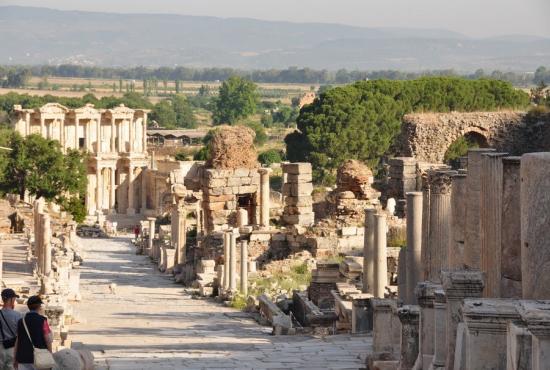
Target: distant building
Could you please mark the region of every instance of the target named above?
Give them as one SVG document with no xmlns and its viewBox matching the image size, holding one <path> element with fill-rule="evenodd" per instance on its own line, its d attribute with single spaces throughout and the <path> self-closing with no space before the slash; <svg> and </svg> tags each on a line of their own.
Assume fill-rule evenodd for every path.
<svg viewBox="0 0 550 370">
<path fill-rule="evenodd" d="M 96 109 L 90 104 L 78 109 L 71 109 L 56 103 L 49 103 L 39 108 L 26 110 L 16 105 L 14 110 L 16 114 L 15 129 L 23 136 L 38 134 L 46 138 L 59 141 L 64 152 L 68 149 L 78 149 L 90 153 L 87 168 L 88 185 L 85 201 L 88 215 L 95 215 L 97 211 L 132 215 L 141 212 L 145 209 L 146 193 L 142 191 L 143 173 L 149 165 L 147 150 L 147 138 L 146 131 L 148 110 L 140 109 L 135 110 L 121 105 L 112 109 Z"/>
<path fill-rule="evenodd" d="M 159 129 L 149 129 L 147 132 L 147 141 L 150 146 L 169 146 L 174 147 L 201 144 L 202 140 L 206 135 L 207 131 L 184 129 L 179 130 Z"/>
</svg>

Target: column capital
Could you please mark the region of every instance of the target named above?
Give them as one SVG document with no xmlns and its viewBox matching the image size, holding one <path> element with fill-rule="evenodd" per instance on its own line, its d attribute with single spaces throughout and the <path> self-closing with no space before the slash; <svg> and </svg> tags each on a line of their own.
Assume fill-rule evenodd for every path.
<svg viewBox="0 0 550 370">
<path fill-rule="evenodd" d="M 452 187 L 452 176 L 459 174 L 455 171 L 431 171 L 428 176 L 428 180 L 431 193 L 432 194 L 450 195 Z"/>
<path fill-rule="evenodd" d="M 259 175 L 264 175 L 264 176 L 269 174 L 273 171 L 269 168 L 262 167 L 258 169 L 258 172 L 261 174 Z"/>
<path fill-rule="evenodd" d="M 415 305 L 405 305 L 397 309 L 397 315 L 402 324 L 407 324 L 418 325 L 420 318 L 420 310 L 419 306 Z"/>
<path fill-rule="evenodd" d="M 432 308 L 434 304 L 435 296 L 435 291 L 442 288 L 442 285 L 432 283 L 428 281 L 422 281 L 424 282 L 419 282 L 415 288 L 415 294 L 419 305 L 423 308 Z"/>
</svg>

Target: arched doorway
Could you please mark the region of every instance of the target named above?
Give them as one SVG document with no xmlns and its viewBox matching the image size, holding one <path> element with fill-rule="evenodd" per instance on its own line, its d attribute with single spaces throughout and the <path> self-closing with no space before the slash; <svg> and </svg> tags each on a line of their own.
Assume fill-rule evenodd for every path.
<svg viewBox="0 0 550 370">
<path fill-rule="evenodd" d="M 444 155 L 444 162 L 449 165 L 456 169 L 460 167 L 460 158 L 466 156 L 469 149 L 476 148 L 485 148 L 489 147 L 487 139 L 484 135 L 474 131 L 470 131 L 461 136 L 451 143 Z"/>
</svg>

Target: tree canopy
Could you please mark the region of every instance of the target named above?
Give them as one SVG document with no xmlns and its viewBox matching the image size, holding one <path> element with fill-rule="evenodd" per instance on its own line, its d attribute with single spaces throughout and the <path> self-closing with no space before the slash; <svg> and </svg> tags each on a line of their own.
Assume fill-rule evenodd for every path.
<svg viewBox="0 0 550 370">
<path fill-rule="evenodd" d="M 76 203 L 73 199 L 85 192 L 87 183 L 86 170 L 82 154 L 78 151 L 69 149 L 65 155 L 62 151 L 58 141 L 49 140 L 35 134 L 23 138 L 18 134 L 12 131 L 6 145 L 13 150 L 4 154 L 5 163 L 0 176 L 0 192 L 18 194 L 22 199 L 26 192 L 34 196 L 56 202 L 72 213 L 80 213 L 84 205 L 81 197 Z"/>
<path fill-rule="evenodd" d="M 257 91 L 257 87 L 253 82 L 236 76 L 234 76 L 223 82 L 219 90 L 219 95 L 216 99 L 213 115 L 214 124 L 234 124 L 243 119 L 255 113 L 259 101 L 259 97 Z"/>
<path fill-rule="evenodd" d="M 438 112 L 459 111 L 494 110 L 502 108 L 525 108 L 529 103 L 529 95 L 512 87 L 509 83 L 493 80 L 467 80 L 459 78 L 444 78 L 425 78 L 409 81 L 391 81 L 387 80 L 363 81 L 347 86 L 330 89 L 325 92 L 311 104 L 303 107 L 297 120 L 298 130 L 288 135 L 285 139 L 288 161 L 309 161 L 313 164 L 315 181 L 330 183 L 334 180 L 335 169 L 346 159 L 356 159 L 369 163 L 371 167 L 375 167 L 381 157 L 389 151 L 394 139 L 400 133 L 401 119 L 404 114 L 415 111 L 434 111 Z"/>
</svg>

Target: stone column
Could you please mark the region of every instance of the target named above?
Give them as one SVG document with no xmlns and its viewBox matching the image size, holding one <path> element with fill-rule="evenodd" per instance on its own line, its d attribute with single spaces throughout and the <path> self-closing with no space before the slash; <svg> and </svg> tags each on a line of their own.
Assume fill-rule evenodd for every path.
<svg viewBox="0 0 550 370">
<path fill-rule="evenodd" d="M 110 209 L 113 210 L 115 209 L 116 197 L 116 184 L 115 180 L 116 176 L 116 170 L 113 166 L 110 169 Z"/>
<path fill-rule="evenodd" d="M 400 248 L 398 256 L 397 272 L 398 292 L 398 299 L 402 302 L 407 303 L 407 294 L 408 296 L 407 288 L 408 284 L 407 279 L 407 271 L 408 267 L 407 254 L 407 249 L 403 247 L 404 248 Z"/>
<path fill-rule="evenodd" d="M 122 121 L 117 125 L 117 129 L 118 147 L 118 151 L 121 152 L 126 152 L 125 144 L 124 146 L 123 143 L 123 127 L 124 121 Z"/>
<path fill-rule="evenodd" d="M 465 238 L 464 257 L 466 267 L 470 268 L 479 269 L 481 265 L 480 253 L 481 237 L 480 217 L 481 205 L 481 183 L 482 161 L 482 154 L 489 153 L 496 151 L 493 149 L 470 149 L 468 152 L 468 174 L 466 182 L 467 192 L 467 196 L 465 199 L 466 207 L 465 230 Z"/>
<path fill-rule="evenodd" d="M 96 165 L 96 203 L 96 209 L 97 211 L 101 211 L 103 209 L 102 204 L 102 190 L 103 186 L 102 175 L 102 170 L 98 162 Z"/>
<path fill-rule="evenodd" d="M 466 209 L 465 202 L 467 195 L 467 190 L 466 186 L 467 176 L 464 174 L 457 174 L 452 176 L 451 205 L 451 234 L 449 250 L 449 270 L 464 269 L 464 249 Z"/>
<path fill-rule="evenodd" d="M 484 296 L 497 298 L 500 297 L 501 257 L 501 231 L 502 201 L 503 171 L 503 167 L 502 158 L 507 155 L 504 153 L 489 153 L 482 155 L 481 165 L 481 210 L 480 214 L 481 228 L 480 238 L 481 242 L 481 270 L 486 273 L 486 278 Z"/>
<path fill-rule="evenodd" d="M 237 212 L 237 226 L 239 227 L 243 227 L 248 225 L 249 224 L 248 219 L 248 213 L 246 209 L 242 208 L 239 208 Z"/>
<path fill-rule="evenodd" d="M 177 229 L 176 260 L 177 264 L 184 264 L 186 261 L 186 221 L 187 213 L 183 205 L 178 205 L 177 212 Z"/>
<path fill-rule="evenodd" d="M 135 214 L 134 201 L 134 169 L 132 165 L 129 165 L 128 182 L 128 187 L 127 185 L 128 190 L 127 194 L 128 198 L 128 205 L 127 212 L 125 212 L 129 215 L 133 215 Z"/>
<path fill-rule="evenodd" d="M 52 258 L 51 253 L 52 255 L 51 240 L 51 233 L 50 214 L 42 214 L 42 225 L 41 227 L 43 235 L 42 238 L 43 249 L 42 254 L 43 252 L 42 272 L 44 276 L 49 276 L 51 271 L 52 263 Z"/>
<path fill-rule="evenodd" d="M 116 151 L 116 138 L 115 131 L 116 133 L 115 118 L 113 117 L 111 117 L 111 139 L 110 148 L 112 153 L 115 153 Z"/>
<path fill-rule="evenodd" d="M 387 285 L 387 233 L 386 216 L 378 214 L 375 217 L 374 239 L 375 249 L 375 259 L 374 272 L 374 283 L 373 296 L 379 298 L 384 298 L 385 288 Z"/>
<path fill-rule="evenodd" d="M 420 309 L 419 350 L 418 358 L 416 362 L 419 369 L 428 369 L 428 367 L 432 362 L 434 355 L 434 343 L 435 339 L 434 332 L 434 308 L 435 290 L 441 287 L 440 286 L 429 282 L 419 282 L 415 290 L 416 299 L 418 302 Z"/>
<path fill-rule="evenodd" d="M 266 168 L 259 169 L 260 177 L 260 225 L 265 228 L 269 228 L 269 222 L 270 200 L 270 191 L 269 176 L 270 170 Z"/>
<path fill-rule="evenodd" d="M 140 172 L 141 180 L 141 202 L 140 213 L 144 215 L 146 208 L 147 210 L 147 175 L 146 177 L 147 171 L 147 167 L 142 167 L 141 174 Z"/>
<path fill-rule="evenodd" d="M 229 272 L 229 289 L 232 293 L 236 291 L 237 285 L 237 246 L 237 241 L 238 233 L 237 229 L 233 229 L 233 230 L 230 234 L 230 250 L 229 257 L 230 255 Z"/>
<path fill-rule="evenodd" d="M 550 159 L 550 153 L 530 153 L 521 156 L 521 244 L 522 278 L 522 293 L 524 299 L 550 299 L 550 229 L 547 221 L 550 207 Z"/>
<path fill-rule="evenodd" d="M 406 250 L 407 254 L 407 282 L 405 302 L 408 304 L 415 304 L 416 302 L 414 291 L 418 283 L 422 278 L 421 252 L 422 248 L 422 204 L 423 196 L 422 192 L 410 192 L 406 194 L 407 202 L 407 206 L 406 210 L 407 214 L 406 220 L 407 224 L 407 246 Z"/>
<path fill-rule="evenodd" d="M 98 156 L 101 152 L 101 119 L 99 118 L 97 119 L 96 120 L 96 131 L 97 129 L 96 136 L 96 153 Z"/>
<path fill-rule="evenodd" d="M 447 355 L 445 365 L 445 370 L 454 370 L 455 347 L 456 343 L 457 328 L 461 318 L 460 308 L 461 309 L 464 298 L 480 298 L 484 287 L 484 275 L 481 271 L 469 270 L 461 271 L 442 271 L 442 283 L 447 299 L 447 326 Z"/>
<path fill-rule="evenodd" d="M 230 277 L 229 275 L 230 271 L 230 258 L 231 250 L 230 246 L 231 242 L 231 233 L 226 231 L 223 235 L 224 247 L 224 268 L 223 283 L 223 287 L 224 291 L 230 290 L 229 289 L 230 283 L 229 285 Z"/>
<path fill-rule="evenodd" d="M 423 195 L 422 206 L 422 241 L 421 245 L 422 273 L 422 280 L 428 280 L 430 271 L 430 257 L 429 253 L 431 249 L 430 248 L 430 191 L 430 184 L 428 180 L 427 174 L 424 174 L 421 179 L 422 181 L 422 191 Z"/>
<path fill-rule="evenodd" d="M 66 137 L 65 132 L 65 128 L 64 119 L 60 121 L 60 141 L 63 153 L 67 152 L 66 151 L 66 143 L 67 145 L 65 138 Z"/>
<path fill-rule="evenodd" d="M 142 152 L 145 153 L 147 152 L 147 113 L 144 113 L 142 124 L 143 132 L 142 136 L 143 142 Z"/>
<path fill-rule="evenodd" d="M 516 321 L 510 322 L 509 321 L 507 331 L 507 346 L 506 350 L 507 360 L 506 358 L 507 365 L 506 370 L 532 370 L 532 334 L 527 330 L 527 325 L 519 320 Z"/>
<path fill-rule="evenodd" d="M 135 123 L 133 119 L 131 119 L 127 122 L 129 122 L 129 136 L 130 148 L 129 152 L 131 153 L 134 152 L 135 131 Z"/>
<path fill-rule="evenodd" d="M 156 218 L 151 217 L 146 219 L 149 221 L 149 230 L 148 247 L 151 252 L 153 249 L 153 243 L 155 235 L 155 224 Z"/>
<path fill-rule="evenodd" d="M 92 152 L 93 152 L 93 150 L 91 142 L 91 132 L 90 127 L 93 121 L 89 120 L 85 123 L 85 147 L 87 151 Z"/>
<path fill-rule="evenodd" d="M 397 310 L 397 314 L 401 323 L 401 352 L 400 357 L 399 370 L 409 370 L 413 368 L 419 352 L 419 320 L 420 312 L 418 306 L 410 305 L 405 305 Z"/>
<path fill-rule="evenodd" d="M 451 176 L 455 175 L 456 171 L 433 171 L 429 173 L 428 179 L 430 183 L 430 194 L 429 249 L 426 254 L 429 260 L 429 269 L 428 280 L 435 282 L 441 282 L 440 275 L 441 270 L 448 268 L 448 250 L 450 241 L 451 203 Z"/>
<path fill-rule="evenodd" d="M 248 241 L 241 241 L 241 256 L 240 260 L 241 264 L 240 271 L 240 279 L 241 293 L 246 297 L 248 294 Z"/>
<path fill-rule="evenodd" d="M 47 137 L 46 129 L 45 124 L 45 118 L 41 116 L 40 118 L 41 136 L 45 138 Z"/>
<path fill-rule="evenodd" d="M 75 135 L 74 133 L 75 147 L 74 147 L 77 151 L 80 147 L 79 146 L 79 122 L 78 118 L 75 117 Z"/>
<path fill-rule="evenodd" d="M 503 183 L 501 229 L 501 284 L 500 297 L 505 298 L 522 298 L 521 243 L 521 232 L 520 171 L 520 157 L 505 157 L 503 160 Z"/>
<path fill-rule="evenodd" d="M 434 310 L 434 355 L 432 365 L 433 369 L 444 369 L 446 360 L 447 342 L 447 323 L 446 300 L 446 296 L 444 290 L 439 288 L 434 291 L 435 300 L 433 304 Z"/>
<path fill-rule="evenodd" d="M 375 254 L 374 249 L 374 237 L 375 219 L 376 209 L 372 208 L 367 208 L 365 211 L 365 220 L 364 243 L 364 252 L 363 275 L 363 285 L 362 292 L 373 294 L 374 288 L 374 267 L 375 263 L 374 258 Z"/>
</svg>

